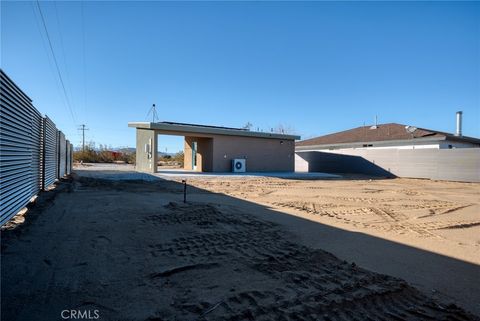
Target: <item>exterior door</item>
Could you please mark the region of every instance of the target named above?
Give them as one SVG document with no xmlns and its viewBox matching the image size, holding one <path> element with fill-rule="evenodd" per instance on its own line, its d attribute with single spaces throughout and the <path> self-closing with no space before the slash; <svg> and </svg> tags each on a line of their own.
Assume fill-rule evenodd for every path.
<svg viewBox="0 0 480 321">
<path fill-rule="evenodd" d="M 195 141 L 193 142 L 192 143 L 192 170 L 197 170 L 197 142 Z"/>
</svg>

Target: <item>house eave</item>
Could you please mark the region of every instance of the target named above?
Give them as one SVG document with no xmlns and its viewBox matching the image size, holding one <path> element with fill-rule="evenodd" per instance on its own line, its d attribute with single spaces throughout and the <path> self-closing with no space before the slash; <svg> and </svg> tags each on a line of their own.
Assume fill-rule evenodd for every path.
<svg viewBox="0 0 480 321">
<path fill-rule="evenodd" d="M 361 148 L 366 147 L 363 145 L 374 145 L 375 147 L 390 146 L 395 146 L 416 145 L 420 143 L 424 143 L 441 142 L 446 140 L 446 136 L 438 136 L 434 137 L 427 137 L 410 139 L 396 140 L 372 141 L 347 143 L 329 144 L 312 145 L 298 146 L 295 147 L 296 151 L 310 150 L 321 149 L 330 149 L 353 148 Z"/>
</svg>

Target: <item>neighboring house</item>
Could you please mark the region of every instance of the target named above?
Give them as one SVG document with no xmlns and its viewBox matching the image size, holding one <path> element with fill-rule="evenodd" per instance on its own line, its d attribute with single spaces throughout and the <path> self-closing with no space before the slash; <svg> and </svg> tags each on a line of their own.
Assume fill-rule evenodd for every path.
<svg viewBox="0 0 480 321">
<path fill-rule="evenodd" d="M 316 172 L 361 174 L 386 177 L 405 177 L 474 182 L 480 182 L 480 139 L 461 135 L 461 112 L 457 116 L 457 132 L 454 134 L 393 123 L 370 126 L 365 126 L 297 142 L 295 146 L 295 170 L 299 172 Z"/>
<path fill-rule="evenodd" d="M 327 151 L 332 150 L 357 149 L 419 149 L 424 148 L 443 149 L 480 147 L 480 139 L 427 129 L 413 127 L 395 123 L 377 125 L 360 127 L 327 135 L 301 141 L 296 143 L 296 151 L 317 150 Z"/>
</svg>

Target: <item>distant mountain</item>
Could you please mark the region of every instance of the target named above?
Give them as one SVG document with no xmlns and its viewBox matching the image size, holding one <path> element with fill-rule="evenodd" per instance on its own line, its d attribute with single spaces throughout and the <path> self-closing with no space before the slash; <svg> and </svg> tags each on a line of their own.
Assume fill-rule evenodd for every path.
<svg viewBox="0 0 480 321">
<path fill-rule="evenodd" d="M 126 147 L 122 147 L 124 148 L 117 148 L 112 150 L 123 153 L 134 153 L 136 152 L 136 148 Z"/>
<path fill-rule="evenodd" d="M 173 156 L 178 153 L 172 153 L 158 152 L 158 156 L 160 157 L 165 156 Z"/>
<path fill-rule="evenodd" d="M 120 148 L 114 148 L 111 150 L 123 153 L 134 153 L 136 152 L 136 148 L 128 147 L 124 147 Z M 158 152 L 158 157 L 169 156 L 173 156 L 177 154 L 177 152 L 174 153 Z"/>
</svg>

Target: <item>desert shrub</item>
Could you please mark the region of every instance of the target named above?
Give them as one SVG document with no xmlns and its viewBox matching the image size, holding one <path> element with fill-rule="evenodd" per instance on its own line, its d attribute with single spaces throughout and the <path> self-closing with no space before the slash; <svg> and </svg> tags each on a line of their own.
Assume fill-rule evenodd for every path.
<svg viewBox="0 0 480 321">
<path fill-rule="evenodd" d="M 124 161 L 126 163 L 131 164 L 135 164 L 136 162 L 136 154 L 131 152 L 125 152 L 123 153 L 122 153 L 119 159 L 120 161 Z"/>
<path fill-rule="evenodd" d="M 86 145 L 84 150 L 80 150 L 76 151 L 73 152 L 73 160 L 77 162 L 83 161 L 84 162 L 98 162 L 98 160 L 97 153 L 95 149 L 95 145 L 92 141 Z"/>
<path fill-rule="evenodd" d="M 172 161 L 178 163 L 183 167 L 184 165 L 184 153 L 182 150 L 171 157 L 170 161 Z"/>
<path fill-rule="evenodd" d="M 169 161 L 173 158 L 172 157 L 171 155 L 163 155 L 163 156 L 159 158 L 159 160 L 164 161 Z"/>
<path fill-rule="evenodd" d="M 113 151 L 105 145 L 99 145 L 99 149 L 95 148 L 95 143 L 91 142 L 86 145 L 84 150 L 74 151 L 73 156 L 74 161 L 78 162 L 93 163 L 111 163 L 117 161 L 123 161 L 126 163 L 135 164 L 135 152 L 117 152 Z"/>
</svg>

